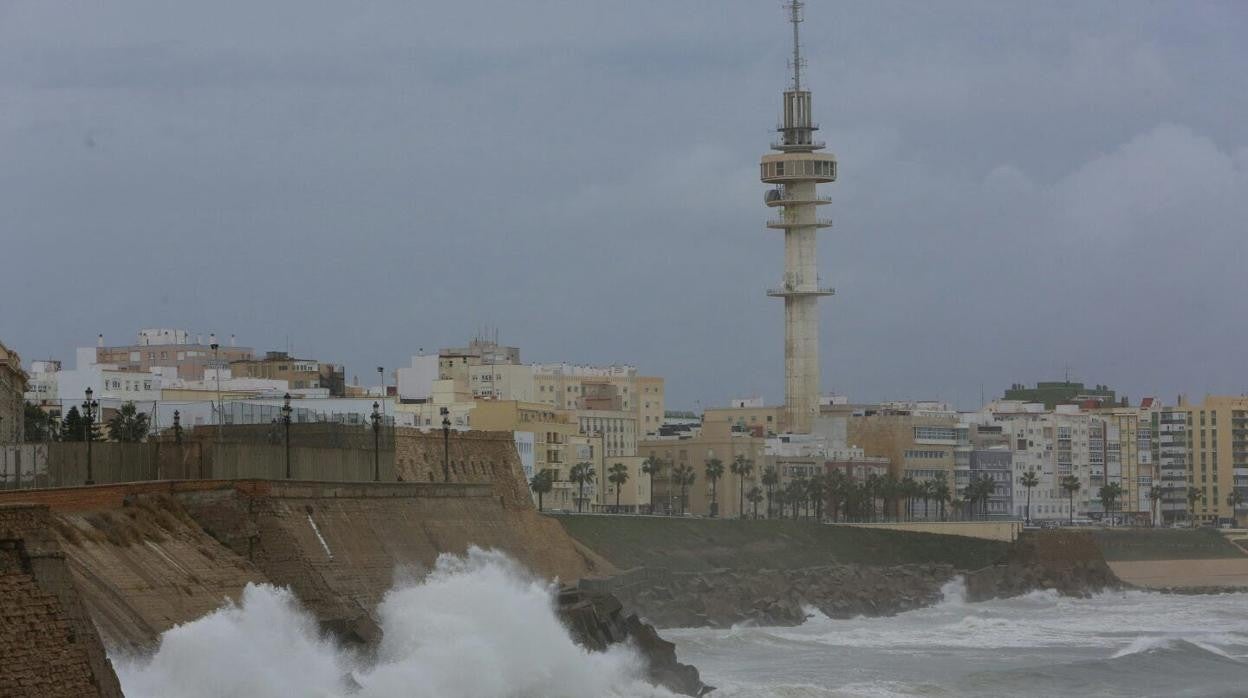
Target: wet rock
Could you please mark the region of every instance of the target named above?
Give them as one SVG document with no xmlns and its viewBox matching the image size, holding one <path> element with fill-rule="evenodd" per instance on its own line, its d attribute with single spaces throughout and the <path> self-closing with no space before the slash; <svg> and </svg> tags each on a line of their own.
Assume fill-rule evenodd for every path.
<svg viewBox="0 0 1248 698">
<path fill-rule="evenodd" d="M 696 667 L 678 662 L 674 644 L 662 639 L 651 625 L 644 623 L 635 615 L 624 616 L 621 602 L 615 596 L 599 592 L 591 592 L 571 587 L 562 587 L 558 595 L 558 614 L 576 642 L 591 651 L 605 651 L 610 645 L 622 642 L 632 642 L 646 660 L 650 682 L 682 695 L 702 696 L 714 689 L 703 684 Z M 706 616 L 690 612 L 691 624 L 706 624 Z"/>
</svg>

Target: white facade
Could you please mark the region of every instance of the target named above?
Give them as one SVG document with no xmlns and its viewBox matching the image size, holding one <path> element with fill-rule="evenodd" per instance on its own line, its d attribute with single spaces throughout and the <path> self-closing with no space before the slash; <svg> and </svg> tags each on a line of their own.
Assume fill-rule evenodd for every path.
<svg viewBox="0 0 1248 698">
<path fill-rule="evenodd" d="M 397 392 L 400 399 L 405 400 L 427 400 L 431 398 L 433 391 L 433 383 L 439 379 L 439 357 L 436 353 L 427 355 L 423 354 L 411 357 L 411 366 L 399 368 L 396 372 L 397 380 Z"/>
</svg>

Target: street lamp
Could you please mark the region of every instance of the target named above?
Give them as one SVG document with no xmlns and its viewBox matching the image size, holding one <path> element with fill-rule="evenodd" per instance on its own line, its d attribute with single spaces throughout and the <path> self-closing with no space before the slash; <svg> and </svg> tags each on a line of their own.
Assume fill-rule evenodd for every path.
<svg viewBox="0 0 1248 698">
<path fill-rule="evenodd" d="M 180 446 L 182 443 L 182 430 L 180 422 L 180 410 L 175 410 L 173 414 L 173 428 L 175 445 L 176 444 Z"/>
<path fill-rule="evenodd" d="M 286 479 L 291 479 L 290 437 L 290 431 L 292 407 L 290 403 L 291 397 L 289 393 L 284 394 L 284 403 L 281 409 L 285 432 L 285 475 Z"/>
<path fill-rule="evenodd" d="M 215 333 L 210 347 L 213 351 L 214 358 L 213 363 L 216 374 L 217 421 L 217 443 L 220 448 L 223 438 L 223 402 L 221 392 L 221 368 L 219 360 L 219 344 L 215 340 Z"/>
<path fill-rule="evenodd" d="M 93 467 L 92 444 L 94 433 L 94 428 L 93 423 L 98 407 L 98 402 L 93 399 L 93 388 L 87 387 L 85 391 L 85 400 L 82 405 L 84 412 L 84 436 L 87 443 L 87 471 L 85 484 L 90 485 L 94 484 L 93 475 Z"/>
<path fill-rule="evenodd" d="M 379 438 L 382 420 L 382 416 L 379 410 L 380 404 L 375 401 L 373 405 L 373 409 L 371 417 L 374 435 L 374 481 L 380 481 L 379 458 Z"/>
<path fill-rule="evenodd" d="M 449 409 L 446 407 L 440 407 L 440 413 L 442 416 L 442 428 L 444 439 L 444 461 L 443 465 L 444 475 L 444 482 L 449 482 L 449 435 L 451 423 L 449 419 Z"/>
</svg>

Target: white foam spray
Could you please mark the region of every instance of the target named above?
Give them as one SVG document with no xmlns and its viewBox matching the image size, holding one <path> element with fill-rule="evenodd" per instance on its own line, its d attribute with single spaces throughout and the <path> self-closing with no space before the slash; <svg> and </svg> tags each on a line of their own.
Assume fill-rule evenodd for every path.
<svg viewBox="0 0 1248 698">
<path fill-rule="evenodd" d="M 289 591 L 266 585 L 248 585 L 240 602 L 164 633 L 158 652 L 148 658 L 113 657 L 124 692 L 129 697 L 193 698 L 227 696 L 270 697 L 285 696 L 385 698 L 401 696 L 479 697 L 578 696 L 671 696 L 641 681 L 644 661 L 628 646 L 618 646 L 605 653 L 588 653 L 573 642 L 553 610 L 553 587 L 535 578 L 501 553 L 473 549 L 464 557 L 442 556 L 426 580 L 392 589 L 376 610 L 384 635 L 374 663 L 366 664 L 317 635 L 316 621 L 300 607 Z"/>
</svg>

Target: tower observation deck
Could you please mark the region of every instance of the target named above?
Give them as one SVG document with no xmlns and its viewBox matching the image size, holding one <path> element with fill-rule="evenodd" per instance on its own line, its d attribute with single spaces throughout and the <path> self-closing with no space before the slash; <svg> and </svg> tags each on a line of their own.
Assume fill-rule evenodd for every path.
<svg viewBox="0 0 1248 698">
<path fill-rule="evenodd" d="M 801 78 L 805 62 L 801 52 L 799 26 L 803 20 L 803 1 L 791 0 L 785 5 L 793 31 L 792 83 L 783 94 L 783 117 L 778 129 L 779 139 L 770 146 L 776 152 L 763 156 L 761 163 L 761 181 L 776 186 L 765 193 L 765 205 L 780 209 L 780 215 L 767 220 L 767 228 L 783 230 L 785 250 L 785 269 L 781 286 L 767 290 L 768 295 L 785 299 L 785 347 L 786 415 L 788 430 L 794 433 L 809 433 L 819 409 L 820 382 L 818 298 L 834 294 L 832 289 L 821 285 L 817 269 L 816 231 L 831 226 L 831 220 L 818 214 L 819 207 L 831 203 L 831 198 L 818 193 L 817 184 L 836 181 L 837 165 L 834 155 L 821 152 L 825 144 L 814 139 L 819 125 L 812 120 L 810 91 L 803 89 Z"/>
</svg>

